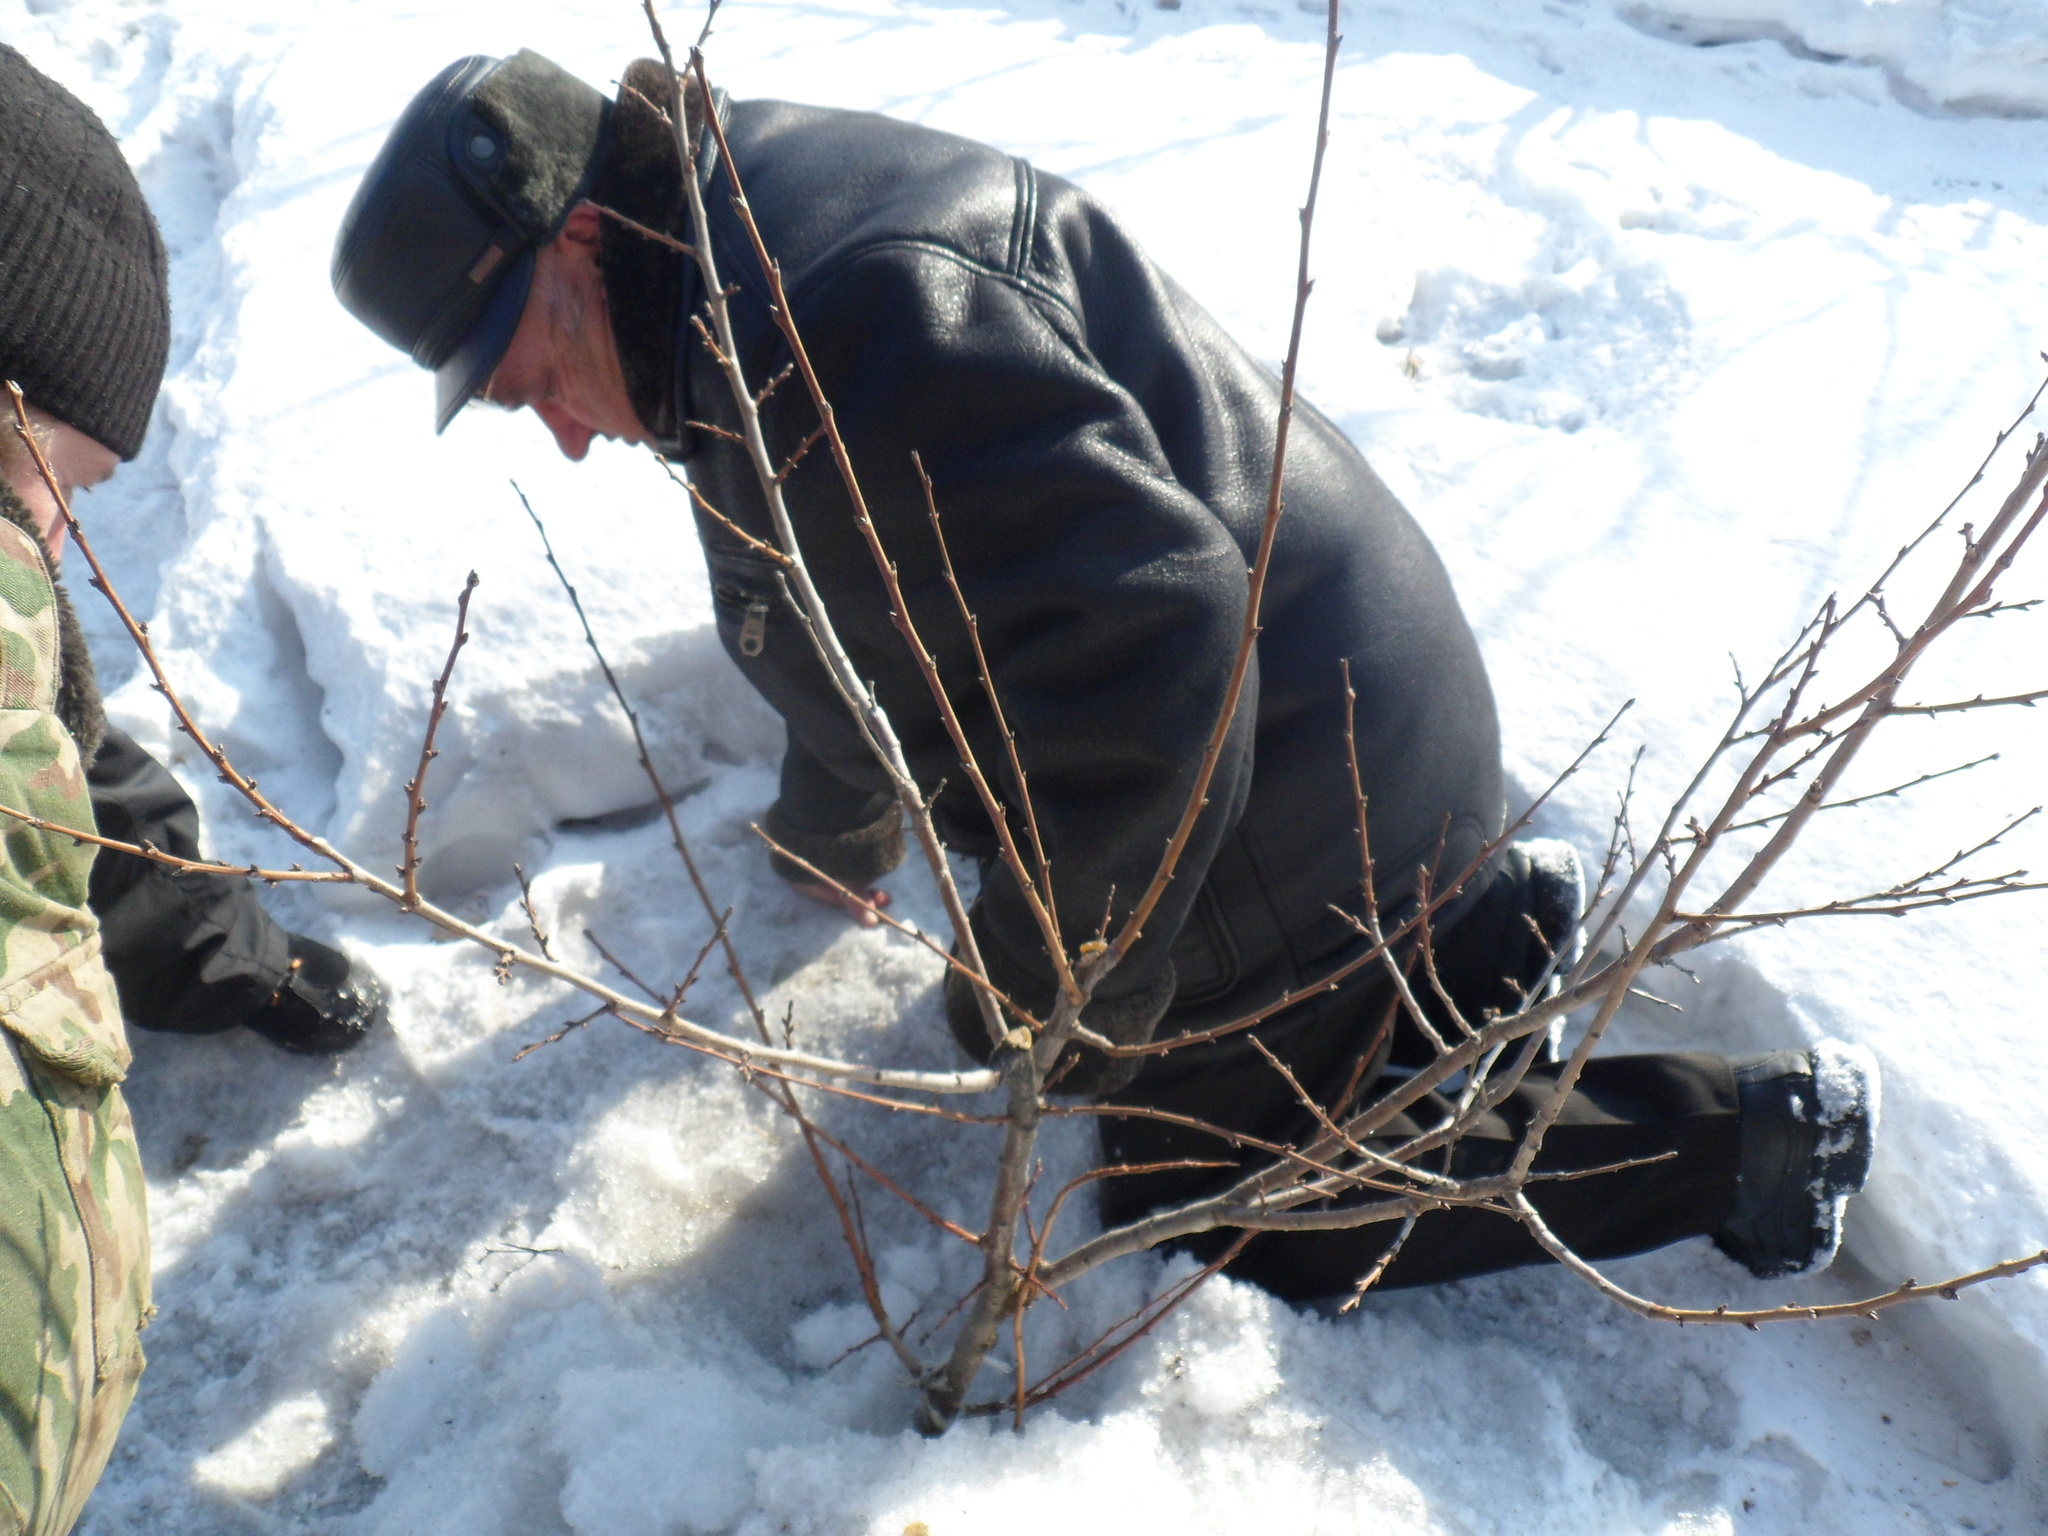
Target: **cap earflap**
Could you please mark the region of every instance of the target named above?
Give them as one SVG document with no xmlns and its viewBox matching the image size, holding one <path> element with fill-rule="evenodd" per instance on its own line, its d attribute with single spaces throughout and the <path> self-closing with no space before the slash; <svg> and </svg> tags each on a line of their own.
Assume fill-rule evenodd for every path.
<svg viewBox="0 0 2048 1536">
<path fill-rule="evenodd" d="M 444 427 L 494 370 L 515 329 L 538 248 L 555 239 L 587 187 L 604 148 L 612 104 L 593 88 L 543 56 L 524 50 L 503 61 L 472 55 L 445 68 L 408 105 L 358 189 L 337 236 L 331 279 L 339 302 L 374 332 L 437 374 L 436 428 Z"/>
</svg>

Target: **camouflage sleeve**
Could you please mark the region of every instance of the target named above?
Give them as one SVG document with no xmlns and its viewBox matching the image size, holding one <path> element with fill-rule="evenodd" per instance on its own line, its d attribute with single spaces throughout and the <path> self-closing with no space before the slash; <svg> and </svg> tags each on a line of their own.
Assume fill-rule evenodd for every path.
<svg viewBox="0 0 2048 1536">
<path fill-rule="evenodd" d="M 144 1364 L 138 1335 L 149 1314 L 149 1258 L 143 1178 L 131 1123 L 119 1088 L 130 1059 L 117 999 L 100 957 L 97 924 L 86 906 L 92 847 L 14 822 L 0 829 L 0 1212 L 0 1536 L 63 1536 L 75 1522 L 106 1462 Z M 41 551 L 31 534 L 0 521 L 0 802 L 64 826 L 91 830 L 90 798 L 76 747 L 53 713 L 59 672 L 55 597 Z"/>
</svg>

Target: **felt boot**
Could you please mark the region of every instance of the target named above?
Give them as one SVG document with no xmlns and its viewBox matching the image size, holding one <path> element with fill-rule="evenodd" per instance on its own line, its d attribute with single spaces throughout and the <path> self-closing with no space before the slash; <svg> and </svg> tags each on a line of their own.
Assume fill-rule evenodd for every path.
<svg viewBox="0 0 2048 1536">
<path fill-rule="evenodd" d="M 1735 1214 L 1714 1238 L 1717 1247 L 1763 1279 L 1826 1269 L 1839 1249 L 1846 1203 L 1862 1188 L 1870 1167 L 1880 1105 L 1877 1062 L 1865 1048 L 1825 1039 L 1809 1050 L 1731 1059 L 1741 1110 L 1739 1179 Z"/>
</svg>

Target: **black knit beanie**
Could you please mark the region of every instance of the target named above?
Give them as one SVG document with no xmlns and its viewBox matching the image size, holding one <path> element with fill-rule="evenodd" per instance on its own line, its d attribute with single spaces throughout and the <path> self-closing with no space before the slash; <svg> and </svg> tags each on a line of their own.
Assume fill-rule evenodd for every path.
<svg viewBox="0 0 2048 1536">
<path fill-rule="evenodd" d="M 157 226 L 118 144 L 90 109 L 5 44 L 0 44 L 0 377 L 15 380 L 31 402 L 129 460 L 140 450 L 166 362 L 170 330 L 166 254 Z"/>
</svg>

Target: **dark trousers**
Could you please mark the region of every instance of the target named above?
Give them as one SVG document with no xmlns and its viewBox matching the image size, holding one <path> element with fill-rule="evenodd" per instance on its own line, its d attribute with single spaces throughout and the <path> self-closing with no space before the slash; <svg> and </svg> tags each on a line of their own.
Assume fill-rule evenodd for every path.
<svg viewBox="0 0 2048 1536">
<path fill-rule="evenodd" d="M 1739 1152 L 1737 1096 L 1728 1063 L 1715 1054 L 1675 1053 L 1592 1058 L 1545 1140 L 1534 1168 L 1541 1173 L 1597 1168 L 1673 1153 L 1663 1161 L 1575 1180 L 1530 1183 L 1528 1196 L 1554 1231 L 1586 1259 L 1615 1258 L 1717 1231 L 1733 1213 Z M 1383 969 L 1372 966 L 1341 988 L 1261 1025 L 1259 1036 L 1327 1110 L 1345 1101 L 1362 1107 L 1433 1053 L 1397 1008 Z M 1281 1076 L 1240 1035 L 1158 1058 L 1113 1102 L 1170 1111 L 1288 1146 L 1310 1140 L 1319 1127 Z M 1236 1152 L 1213 1135 L 1136 1118 L 1104 1120 L 1101 1139 L 1109 1162 L 1130 1165 L 1185 1159 L 1230 1160 L 1234 1171 L 1184 1171 L 1107 1180 L 1101 1185 L 1104 1222 L 1113 1224 L 1217 1190 L 1269 1158 Z M 1228 1271 L 1292 1301 L 1346 1294 L 1393 1240 L 1398 1222 L 1343 1230 L 1260 1234 Z M 1378 1285 L 1389 1288 L 1429 1284 L 1549 1260 L 1518 1222 L 1497 1213 L 1462 1209 L 1425 1213 Z M 1469 1017 L 1505 1003 L 1497 960 L 1523 924 L 1515 911 L 1493 912 L 1484 901 L 1439 944 L 1440 974 Z M 1559 1068 L 1539 1064 L 1512 1095 L 1445 1154 L 1426 1153 L 1420 1166 L 1464 1178 L 1503 1172 L 1555 1083 Z M 1378 1135 L 1411 1136 L 1442 1124 L 1454 1113 L 1456 1096 L 1431 1093 Z M 1186 1244 L 1204 1259 L 1220 1254 L 1236 1233 L 1208 1233 Z M 1161 1035 L 1222 1021 L 1211 1008 L 1183 1021 L 1168 1013 Z"/>
<path fill-rule="evenodd" d="M 139 856 L 101 849 L 90 877 L 89 905 L 100 921 L 104 958 L 117 986 L 127 1021 L 146 1029 L 210 1034 L 240 1025 L 272 998 L 287 976 L 287 933 L 267 914 L 248 880 L 214 875 L 177 873 Z M 181 858 L 200 859 L 197 810 L 172 775 L 123 733 L 110 727 L 87 775 L 100 835 L 124 842 L 147 843 Z"/>
</svg>

